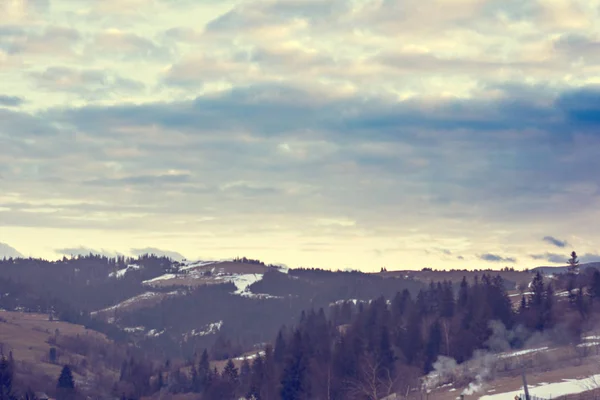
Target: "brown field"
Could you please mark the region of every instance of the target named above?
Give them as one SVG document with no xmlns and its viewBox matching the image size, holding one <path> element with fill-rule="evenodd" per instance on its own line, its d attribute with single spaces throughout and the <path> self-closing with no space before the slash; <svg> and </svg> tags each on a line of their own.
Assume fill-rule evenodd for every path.
<svg viewBox="0 0 600 400">
<path fill-rule="evenodd" d="M 273 268 L 254 264 L 248 264 L 233 262 L 217 262 L 217 263 L 186 269 L 186 273 L 180 274 L 173 278 L 146 283 L 146 285 L 154 287 L 171 287 L 176 286 L 195 287 L 199 286 L 223 283 L 223 278 L 215 275 L 262 274 Z M 212 272 L 212 276 L 205 276 L 201 274 L 210 271 Z"/>
</svg>

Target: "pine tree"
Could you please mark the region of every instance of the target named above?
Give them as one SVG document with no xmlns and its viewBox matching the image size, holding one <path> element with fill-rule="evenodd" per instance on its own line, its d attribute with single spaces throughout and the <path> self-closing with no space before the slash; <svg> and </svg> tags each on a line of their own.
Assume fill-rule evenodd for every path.
<svg viewBox="0 0 600 400">
<path fill-rule="evenodd" d="M 593 300 L 597 300 L 600 299 L 600 271 L 596 270 L 595 268 L 592 278 L 589 289 L 588 290 Z"/>
<path fill-rule="evenodd" d="M 229 359 L 223 371 L 222 376 L 225 380 L 234 385 L 237 385 L 239 377 L 238 370 L 235 366 L 235 365 L 231 359 Z"/>
<path fill-rule="evenodd" d="M 276 339 L 274 350 L 274 358 L 275 362 L 279 364 L 283 362 L 284 360 L 284 356 L 286 352 L 286 343 L 283 334 L 283 329 L 278 332 L 278 335 Z"/>
<path fill-rule="evenodd" d="M 197 371 L 198 377 L 198 386 L 197 391 L 201 392 L 205 390 L 209 384 L 211 372 L 209 360 L 208 351 L 204 349 L 199 362 Z"/>
<path fill-rule="evenodd" d="M 69 366 L 65 365 L 62 370 L 57 382 L 57 400 L 69 400 L 74 397 L 75 389 L 75 385 L 71 370 Z"/>
<path fill-rule="evenodd" d="M 16 400 L 17 397 L 13 390 L 14 366 L 4 355 L 0 360 L 0 400 Z"/>
<path fill-rule="evenodd" d="M 425 362 L 425 373 L 429 373 L 433 368 L 433 363 L 436 361 L 439 354 L 442 342 L 442 333 L 440 324 L 438 319 L 431 325 L 430 329 L 429 336 L 425 352 L 426 361 Z"/>
<path fill-rule="evenodd" d="M 74 381 L 70 367 L 67 365 L 65 365 L 62 370 L 57 383 L 57 388 L 62 389 L 74 389 L 75 387 Z"/>
<path fill-rule="evenodd" d="M 290 347 L 290 352 L 285 365 L 281 381 L 281 398 L 288 400 L 298 400 L 303 398 L 310 398 L 306 384 L 307 365 L 304 352 L 301 333 L 300 331 L 296 330 Z"/>
<path fill-rule="evenodd" d="M 577 255 L 575 251 L 571 252 L 571 257 L 568 261 L 568 270 L 570 274 L 577 274 L 579 271 L 579 261 L 577 257 Z"/>
<path fill-rule="evenodd" d="M 464 310 L 466 307 L 468 303 L 469 291 L 469 286 L 465 276 L 463 278 L 461 282 L 458 296 L 458 300 L 457 304 L 459 309 Z"/>
</svg>

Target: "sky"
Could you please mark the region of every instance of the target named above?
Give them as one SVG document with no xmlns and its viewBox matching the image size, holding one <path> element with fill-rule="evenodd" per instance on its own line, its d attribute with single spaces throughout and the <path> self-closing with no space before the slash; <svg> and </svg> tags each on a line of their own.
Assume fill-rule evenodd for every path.
<svg viewBox="0 0 600 400">
<path fill-rule="evenodd" d="M 88 252 L 133 255 L 147 251 L 192 259 L 217 259 L 244 256 L 295 267 L 350 268 L 362 270 L 440 268 L 495 268 L 563 264 L 574 249 L 583 261 L 600 260 L 600 0 L 242 0 L 0 0 L 0 254 L 51 258 Z"/>
</svg>

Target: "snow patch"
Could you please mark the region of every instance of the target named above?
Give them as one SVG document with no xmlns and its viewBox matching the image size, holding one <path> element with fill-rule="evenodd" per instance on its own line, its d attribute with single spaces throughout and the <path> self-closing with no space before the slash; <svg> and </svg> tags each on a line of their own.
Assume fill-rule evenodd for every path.
<svg viewBox="0 0 600 400">
<path fill-rule="evenodd" d="M 152 329 L 145 335 L 151 337 L 156 337 L 160 336 L 165 333 L 165 330 L 159 331 L 156 329 Z"/>
<path fill-rule="evenodd" d="M 192 269 L 209 265 L 214 264 L 220 263 L 220 261 L 213 261 L 215 260 L 209 261 L 205 261 L 199 260 L 184 265 L 179 268 L 180 271 L 184 271 Z"/>
<path fill-rule="evenodd" d="M 600 374 L 581 379 L 565 379 L 561 382 L 546 384 L 542 384 L 535 386 L 529 386 L 529 392 L 531 396 L 546 398 L 556 398 L 568 395 L 581 393 L 597 387 L 597 382 L 600 382 Z M 516 396 L 520 396 L 524 399 L 523 391 L 523 387 L 520 390 L 516 391 L 483 396 L 478 398 L 481 400 L 501 400 L 512 399 Z"/>
<path fill-rule="evenodd" d="M 576 346 L 578 347 L 591 347 L 600 345 L 600 342 L 587 342 L 585 343 L 581 343 Z"/>
<path fill-rule="evenodd" d="M 173 279 L 177 277 L 177 275 L 173 274 L 164 274 L 164 275 L 148 280 L 142 282 L 143 284 L 147 284 L 156 282 L 164 280 L 168 280 Z"/>
<path fill-rule="evenodd" d="M 235 360 L 240 361 L 247 360 L 251 360 L 257 358 L 257 356 L 264 356 L 265 354 L 265 352 L 264 351 L 260 351 L 256 354 L 242 356 L 235 358 Z"/>
<path fill-rule="evenodd" d="M 139 327 L 125 327 L 124 330 L 129 333 L 133 333 L 143 331 L 145 330 L 145 327 L 141 326 L 137 326 Z"/>
<path fill-rule="evenodd" d="M 118 279 L 123 277 L 128 272 L 134 270 L 138 270 L 142 268 L 140 265 L 134 264 L 129 264 L 126 268 L 118 270 L 114 272 L 109 273 L 109 277 L 115 277 Z"/>
<path fill-rule="evenodd" d="M 503 353 L 498 355 L 498 358 L 502 359 L 520 356 L 535 352 L 546 351 L 550 348 L 547 347 L 541 347 L 543 348 L 530 349 L 522 350 L 514 352 L 507 353 Z"/>
</svg>

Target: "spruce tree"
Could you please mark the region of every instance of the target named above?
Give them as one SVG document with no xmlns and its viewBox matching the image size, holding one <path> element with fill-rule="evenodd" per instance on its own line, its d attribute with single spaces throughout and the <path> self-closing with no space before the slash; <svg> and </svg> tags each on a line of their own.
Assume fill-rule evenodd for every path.
<svg viewBox="0 0 600 400">
<path fill-rule="evenodd" d="M 600 271 L 596 270 L 595 268 L 592 278 L 589 289 L 588 290 L 593 300 L 597 300 L 600 299 Z"/>
<path fill-rule="evenodd" d="M 305 358 L 302 340 L 301 332 L 297 329 L 294 334 L 290 349 L 289 355 L 286 361 L 281 381 L 281 398 L 288 400 L 298 400 L 302 398 L 310 397 L 306 385 L 307 361 Z"/>
<path fill-rule="evenodd" d="M 0 360 L 0 400 L 16 400 L 17 397 L 13 390 L 13 386 L 14 370 L 13 364 L 4 356 Z"/>
<path fill-rule="evenodd" d="M 568 261 L 568 270 L 570 274 L 577 274 L 579 271 L 579 261 L 577 257 L 577 255 L 575 251 L 571 252 L 571 257 Z"/>
<path fill-rule="evenodd" d="M 57 388 L 60 389 L 74 389 L 75 387 L 74 378 L 73 380 L 72 372 L 69 366 L 65 365 L 62 370 L 57 383 Z"/>
</svg>

